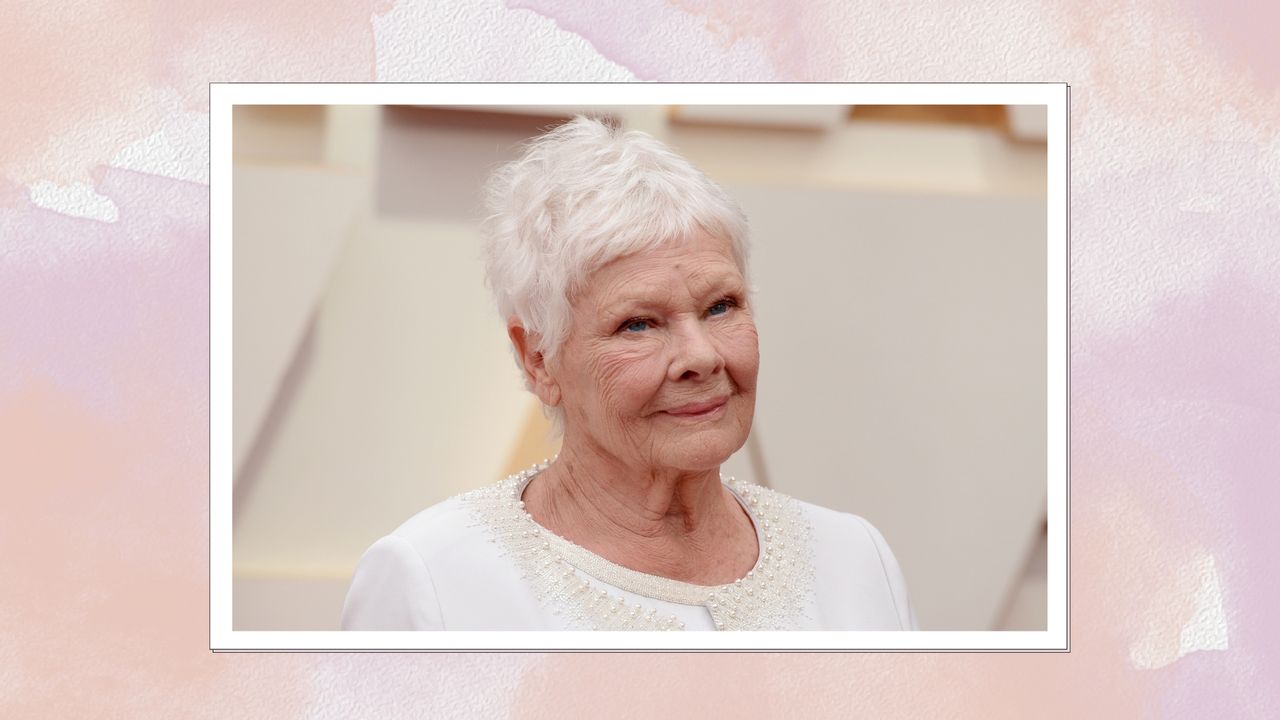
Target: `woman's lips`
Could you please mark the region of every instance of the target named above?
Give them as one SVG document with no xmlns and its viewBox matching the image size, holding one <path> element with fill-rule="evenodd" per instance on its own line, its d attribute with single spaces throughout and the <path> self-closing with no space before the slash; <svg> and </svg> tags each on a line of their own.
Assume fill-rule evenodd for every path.
<svg viewBox="0 0 1280 720">
<path fill-rule="evenodd" d="M 723 397 L 670 409 L 664 412 L 677 417 L 702 417 L 707 416 L 715 412 L 727 403 L 728 397 Z"/>
</svg>

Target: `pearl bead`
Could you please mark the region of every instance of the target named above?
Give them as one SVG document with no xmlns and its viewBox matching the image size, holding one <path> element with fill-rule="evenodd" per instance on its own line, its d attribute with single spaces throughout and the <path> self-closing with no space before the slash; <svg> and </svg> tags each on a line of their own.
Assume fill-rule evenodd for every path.
<svg viewBox="0 0 1280 720">
<path fill-rule="evenodd" d="M 538 594 L 569 601 L 566 605 L 548 609 L 568 617 L 576 626 L 600 629 L 686 629 L 685 621 L 630 598 L 617 596 L 588 580 L 595 568 L 609 565 L 582 553 L 536 524 L 528 514 L 529 505 L 520 498 L 520 491 L 534 475 L 546 469 L 557 458 L 548 458 L 508 477 L 508 483 L 486 508 L 496 524 L 490 542 L 502 541 L 510 544 L 506 550 L 521 562 L 520 575 Z M 781 604 L 792 604 L 792 588 L 814 573 L 798 550 L 804 549 L 810 531 L 790 501 L 779 502 L 780 495 L 746 481 L 722 474 L 720 479 L 748 509 L 762 544 L 755 568 L 702 596 L 715 630 L 726 630 L 730 619 L 743 627 L 770 626 L 786 622 L 788 611 Z M 588 561 L 583 572 L 578 572 L 578 560 Z M 792 543 L 798 552 L 779 552 Z M 743 608 L 743 621 L 738 623 L 736 610 Z"/>
</svg>

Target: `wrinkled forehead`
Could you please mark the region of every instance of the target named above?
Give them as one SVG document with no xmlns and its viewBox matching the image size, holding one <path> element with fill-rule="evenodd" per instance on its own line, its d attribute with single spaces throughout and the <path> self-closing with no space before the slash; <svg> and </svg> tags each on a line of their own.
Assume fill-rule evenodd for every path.
<svg viewBox="0 0 1280 720">
<path fill-rule="evenodd" d="M 631 252 L 594 264 L 594 268 L 585 272 L 569 295 L 572 303 L 582 298 L 662 288 L 674 285 L 684 285 L 698 294 L 722 286 L 743 285 L 746 279 L 728 240 L 707 234 L 671 241 L 652 247 Z"/>
</svg>

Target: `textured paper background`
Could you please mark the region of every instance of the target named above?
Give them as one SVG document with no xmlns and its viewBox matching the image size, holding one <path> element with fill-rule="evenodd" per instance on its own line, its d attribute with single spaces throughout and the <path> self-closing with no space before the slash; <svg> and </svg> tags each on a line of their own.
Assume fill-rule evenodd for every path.
<svg viewBox="0 0 1280 720">
<path fill-rule="evenodd" d="M 1246 2 L 957 2 L 906 12 L 897 3 L 610 0 L 606 2 L 423 0 L 150 3 L 7 3 L 0 19 L 0 383 L 0 716 L 353 717 L 621 715 L 1002 716 L 1280 717 L 1280 580 L 1275 509 L 1280 503 L 1280 61 L 1277 10 Z M 207 81 L 370 80 L 1064 80 L 1072 83 L 1072 653 L 1068 655 L 211 655 L 207 649 Z"/>
</svg>

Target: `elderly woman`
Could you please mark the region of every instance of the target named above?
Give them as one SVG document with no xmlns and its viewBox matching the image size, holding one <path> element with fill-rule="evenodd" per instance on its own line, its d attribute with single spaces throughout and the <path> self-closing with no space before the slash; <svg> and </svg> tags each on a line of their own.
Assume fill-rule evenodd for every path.
<svg viewBox="0 0 1280 720">
<path fill-rule="evenodd" d="M 658 140 L 580 117 L 533 140 L 519 160 L 501 168 L 490 182 L 485 244 L 489 279 L 526 385 L 538 397 L 564 439 L 557 459 L 426 509 L 374 544 L 359 562 L 343 611 L 343 629 L 547 630 L 576 629 L 691 630 L 914 629 L 915 622 L 901 572 L 882 536 L 862 518 L 798 501 L 770 489 L 721 477 L 720 466 L 745 443 L 753 423 L 759 355 L 748 276 L 746 218 L 724 191 Z"/>
</svg>

